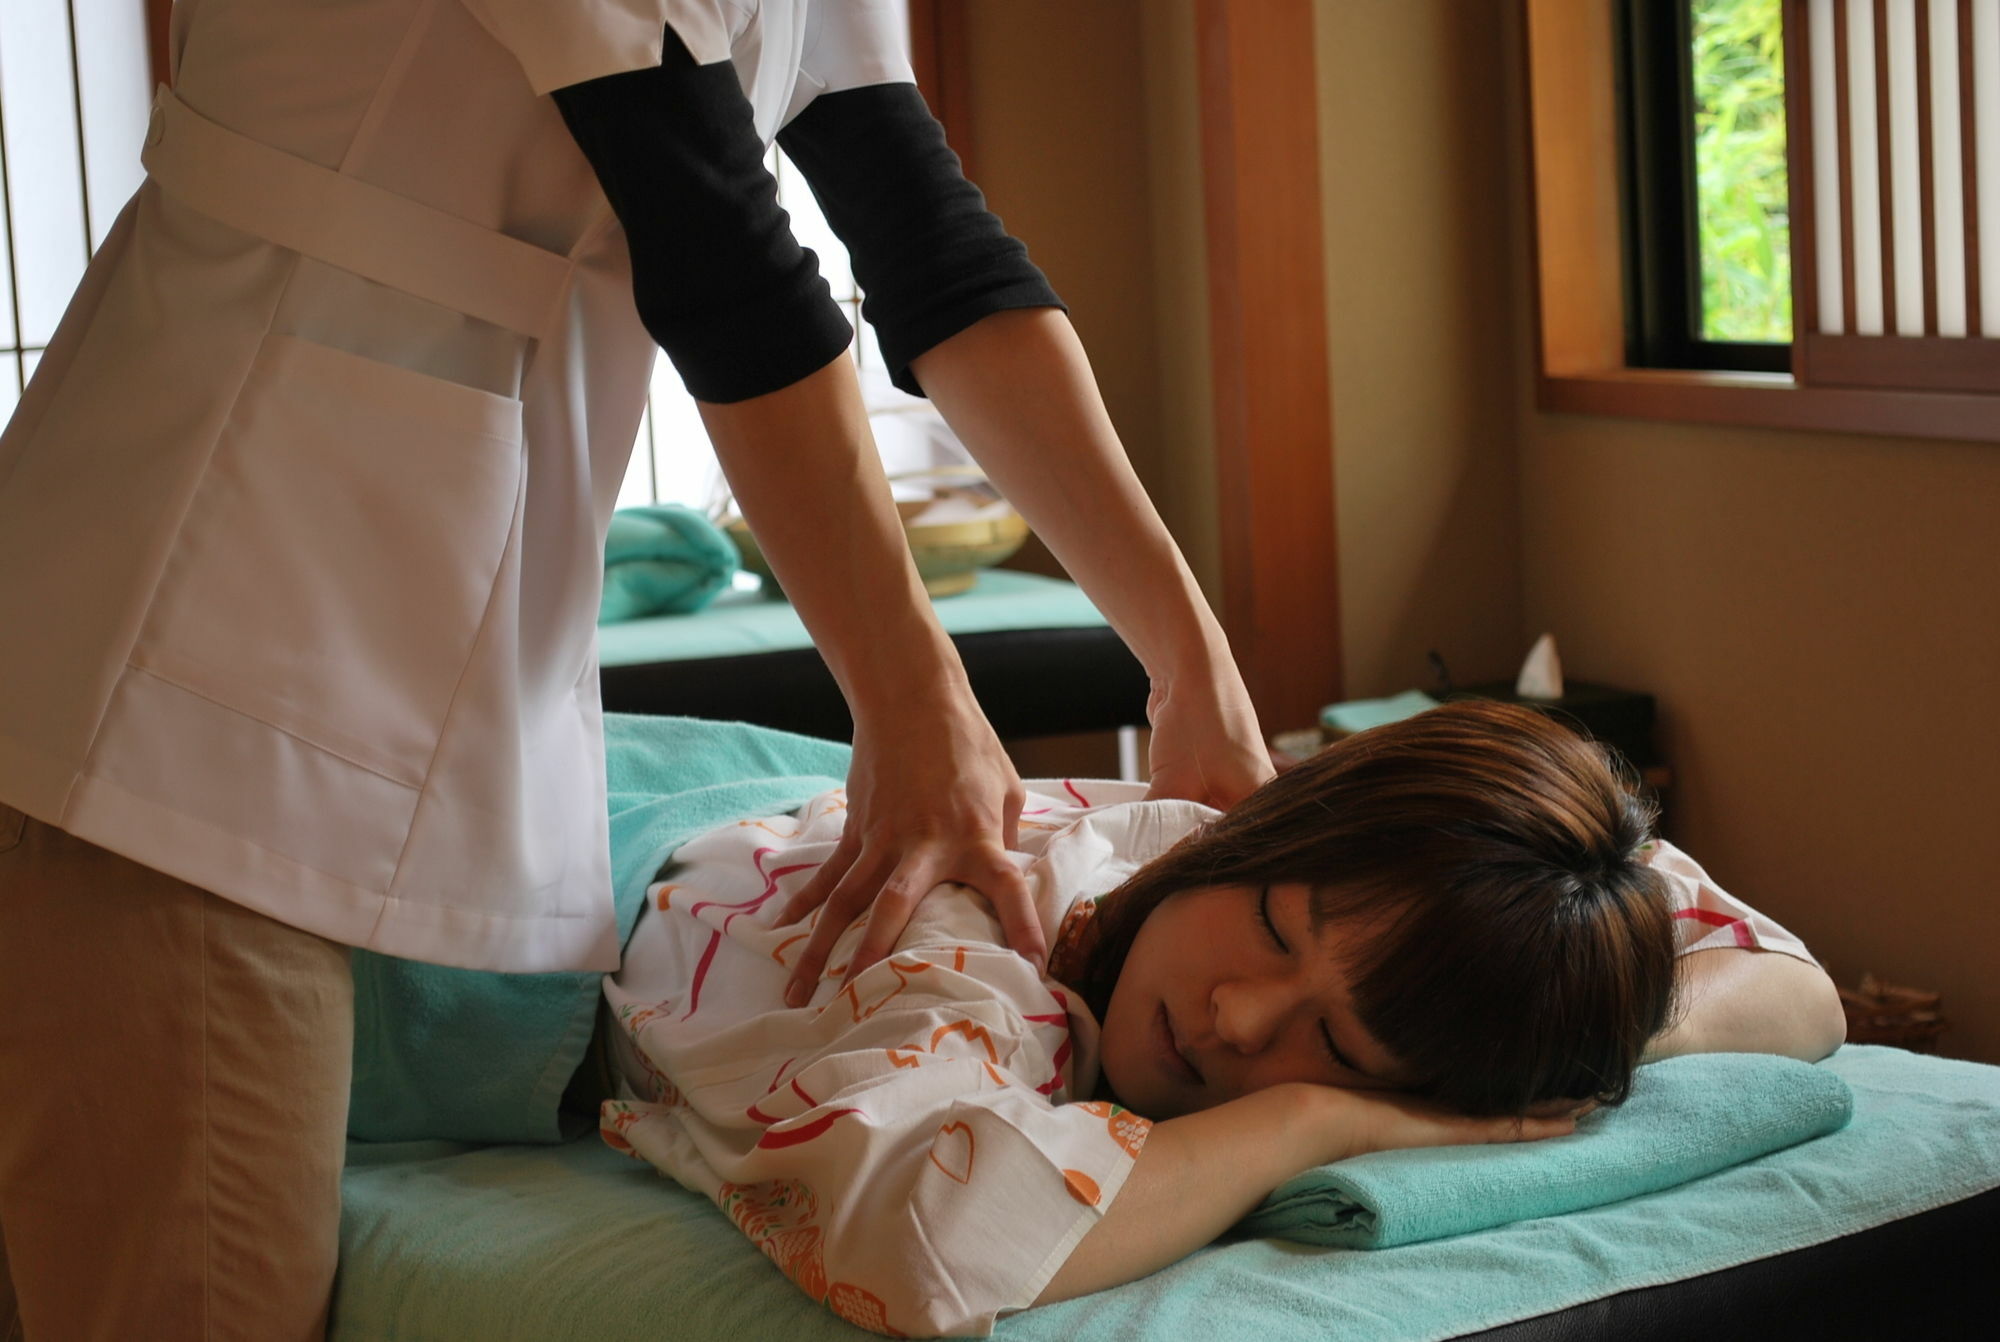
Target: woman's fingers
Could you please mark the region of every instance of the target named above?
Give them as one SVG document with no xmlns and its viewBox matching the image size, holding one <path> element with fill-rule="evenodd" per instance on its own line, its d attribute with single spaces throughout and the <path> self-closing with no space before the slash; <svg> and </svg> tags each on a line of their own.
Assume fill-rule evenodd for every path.
<svg viewBox="0 0 2000 1342">
<path fill-rule="evenodd" d="M 1570 1113 L 1472 1118 L 1455 1113 L 1430 1102 L 1395 1093 L 1353 1092 L 1362 1117 L 1362 1142 L 1355 1152 L 1446 1145 L 1525 1142 L 1566 1135 L 1575 1130 L 1575 1119 Z"/>
<path fill-rule="evenodd" d="M 1539 1118 L 1526 1116 L 1488 1121 L 1494 1125 L 1490 1130 L 1494 1134 L 1484 1139 L 1490 1142 L 1528 1142 L 1572 1133 L 1576 1127 L 1574 1117 L 1566 1116 Z"/>
</svg>

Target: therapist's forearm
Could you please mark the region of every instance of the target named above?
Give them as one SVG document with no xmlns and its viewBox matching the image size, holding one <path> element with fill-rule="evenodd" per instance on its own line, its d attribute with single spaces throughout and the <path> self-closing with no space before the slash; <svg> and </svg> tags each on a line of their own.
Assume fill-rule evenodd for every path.
<svg viewBox="0 0 2000 1342">
<path fill-rule="evenodd" d="M 892 714 L 965 692 L 965 674 L 955 649 L 939 625 L 915 569 L 868 424 L 852 364 L 844 354 L 811 375 L 778 391 L 730 404 L 699 403 L 699 410 L 741 513 L 858 719 Z"/>
<path fill-rule="evenodd" d="M 1700 1052 L 1754 1052 L 1816 1061 L 1835 1050 L 1845 1038 L 1845 1018 L 1835 987 L 1824 972 L 1801 959 L 1778 952 L 1720 948 L 1692 953 L 1678 961 L 1680 1015 L 1650 1043 L 1641 1061 Z"/>
<path fill-rule="evenodd" d="M 1102 402 L 1084 350 L 1065 314 L 1050 307 L 992 313 L 914 360 L 911 367 L 932 401 L 992 480 L 1089 596 L 1156 681 L 1231 665 L 1225 638 L 1184 559 L 1136 477 Z"/>
</svg>

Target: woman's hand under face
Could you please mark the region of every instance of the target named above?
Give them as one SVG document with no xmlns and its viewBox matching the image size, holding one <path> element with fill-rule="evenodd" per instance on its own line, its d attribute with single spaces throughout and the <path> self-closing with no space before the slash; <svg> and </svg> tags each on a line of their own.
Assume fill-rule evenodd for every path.
<svg viewBox="0 0 2000 1342">
<path fill-rule="evenodd" d="M 1328 1159 L 1340 1159 L 1375 1151 L 1436 1146 L 1531 1141 L 1573 1133 L 1576 1119 L 1567 1111 L 1539 1116 L 1469 1118 L 1400 1092 L 1381 1090 L 1357 1091 L 1322 1088 L 1340 1099 L 1333 1102 L 1336 1129 L 1343 1153 Z"/>
<path fill-rule="evenodd" d="M 941 883 L 953 882 L 977 889 L 991 902 L 1011 947 L 1039 966 L 1046 960 L 1046 947 L 1027 882 L 1006 851 L 1017 843 L 1017 824 L 1026 793 L 1008 756 L 969 693 L 930 708 L 909 705 L 888 730 L 858 715 L 847 787 L 848 813 L 837 849 L 779 914 L 778 923 L 790 923 L 825 905 L 796 965 L 785 995 L 788 1005 L 801 1006 L 811 995 L 836 940 L 859 915 L 869 913 L 867 930 L 845 973 L 848 979 L 891 952 L 918 902 Z"/>
</svg>

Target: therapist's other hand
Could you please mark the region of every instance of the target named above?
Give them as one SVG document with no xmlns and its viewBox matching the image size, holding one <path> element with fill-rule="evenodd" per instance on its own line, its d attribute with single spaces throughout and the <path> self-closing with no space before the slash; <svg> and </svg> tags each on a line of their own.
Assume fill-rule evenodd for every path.
<svg viewBox="0 0 2000 1342">
<path fill-rule="evenodd" d="M 1011 947 L 1040 967 L 1047 953 L 1027 882 L 1006 851 L 1014 846 L 1026 789 L 970 693 L 962 691 L 927 709 L 907 706 L 890 725 L 857 720 L 847 787 L 848 811 L 843 834 L 833 854 L 779 913 L 779 925 L 790 923 L 825 905 L 785 989 L 787 1004 L 798 1007 L 811 997 L 835 942 L 858 916 L 869 913 L 866 931 L 843 973 L 846 980 L 890 953 L 919 901 L 941 883 L 952 882 L 978 889 L 992 904 Z"/>
<path fill-rule="evenodd" d="M 1150 784 L 1146 799 L 1184 799 L 1226 810 L 1275 775 L 1254 709 L 1233 663 L 1224 663 L 1153 682 L 1147 713 L 1152 729 L 1149 754 Z"/>
</svg>

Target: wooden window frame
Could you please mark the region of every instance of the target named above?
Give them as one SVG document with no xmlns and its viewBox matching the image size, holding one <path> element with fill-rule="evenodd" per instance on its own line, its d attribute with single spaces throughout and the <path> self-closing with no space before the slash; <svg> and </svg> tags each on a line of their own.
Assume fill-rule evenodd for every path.
<svg viewBox="0 0 2000 1342">
<path fill-rule="evenodd" d="M 1543 411 L 1737 426 L 2000 442 L 2000 396 L 1965 392 L 1889 390 L 1804 384 L 1797 375 L 1810 346 L 1821 368 L 1827 355 L 1823 340 L 1795 339 L 1792 374 L 1637 368 L 1627 362 L 1619 148 L 1612 7 L 1601 0 L 1522 0 L 1537 341 L 1536 400 Z M 1798 263 L 1806 229 L 1793 229 L 1795 295 L 1808 270 Z M 1809 302 L 1794 304 L 1802 332 L 1812 312 Z M 1799 118 L 1788 84 L 1788 119 Z M 1794 200 L 1803 185 L 1796 169 L 1792 175 Z"/>
</svg>

